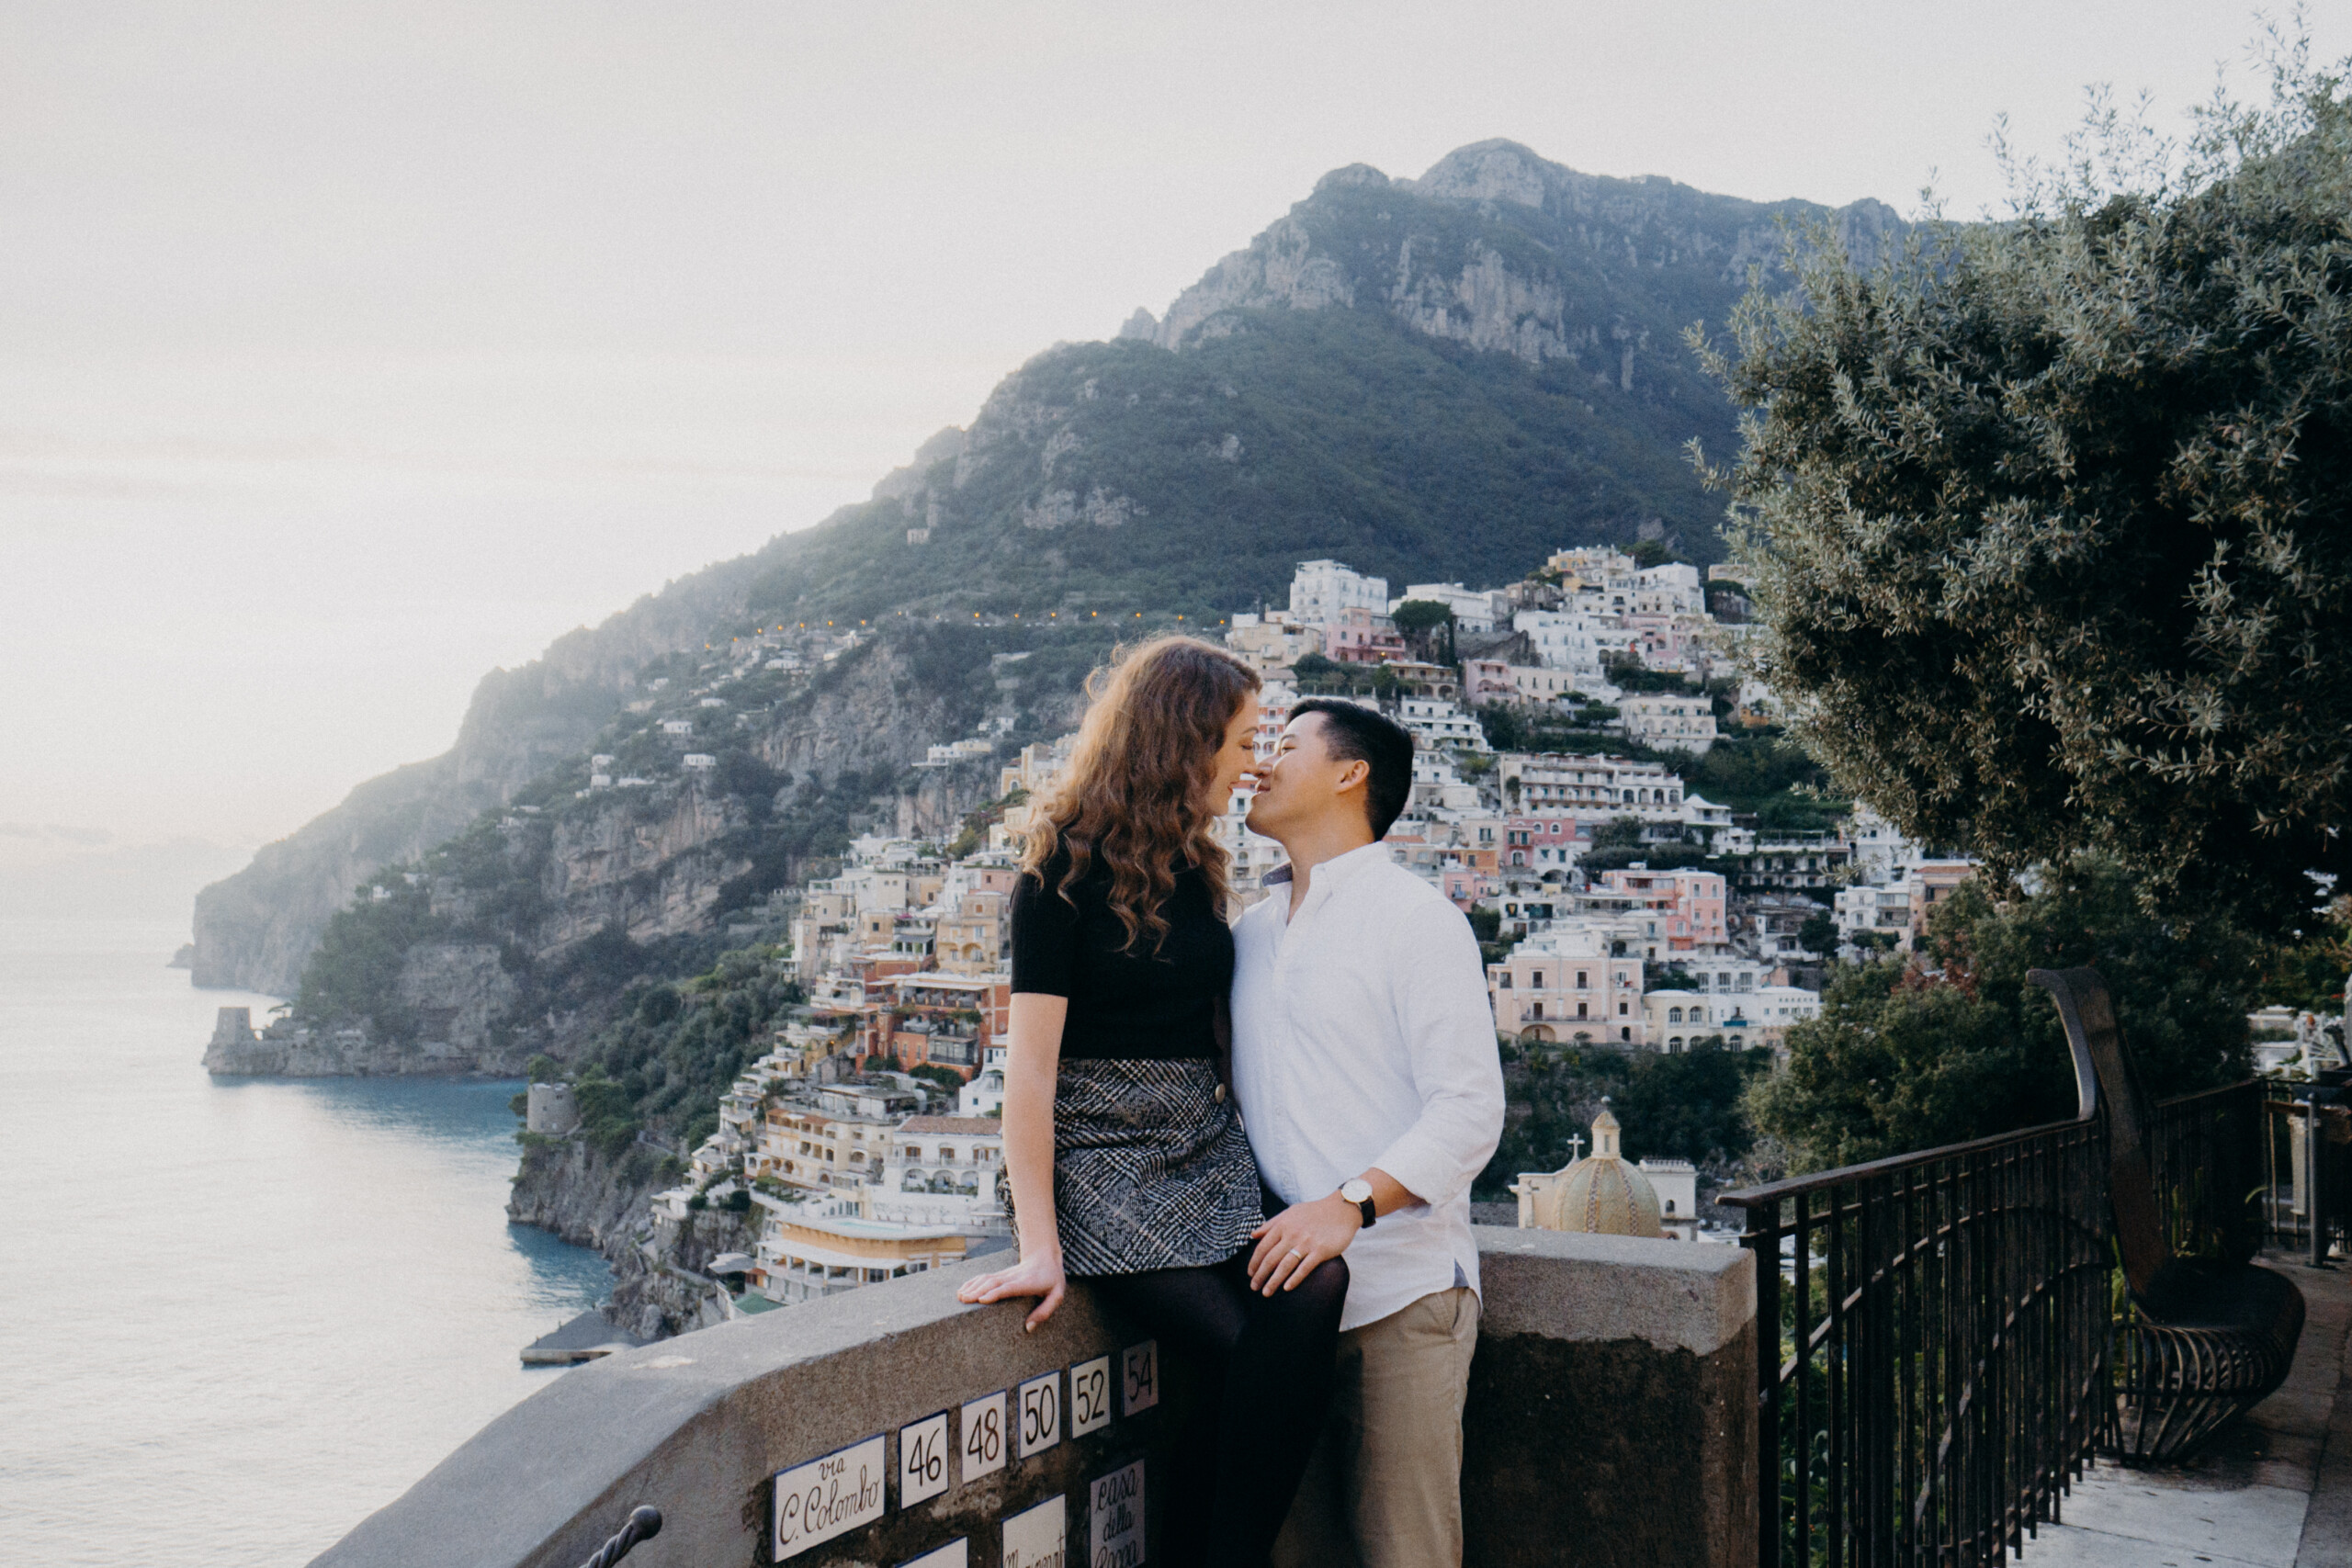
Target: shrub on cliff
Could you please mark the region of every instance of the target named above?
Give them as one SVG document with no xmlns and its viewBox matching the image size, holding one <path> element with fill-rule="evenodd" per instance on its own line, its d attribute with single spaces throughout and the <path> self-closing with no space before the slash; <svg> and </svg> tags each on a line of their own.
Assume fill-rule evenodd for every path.
<svg viewBox="0 0 2352 1568">
<path fill-rule="evenodd" d="M 410 948 L 442 936 L 447 923 L 433 915 L 428 893 L 393 875 L 358 890 L 352 904 L 331 918 L 316 952 L 304 969 L 294 1009 L 300 1017 L 329 1026 L 365 1021 L 378 1040 L 401 1039 L 413 1033 L 414 1021 L 398 1000 L 398 982 Z"/>
<path fill-rule="evenodd" d="M 2147 1093 L 2161 1098 L 2221 1086 L 2249 1071 L 2245 1015 L 2256 977 L 2257 945 L 2219 919 L 2187 929 L 2149 916 L 2114 862 L 2076 862 L 2041 895 L 1996 905 L 1980 881 L 1966 883 L 1931 915 L 1926 951 L 1917 962 L 1889 958 L 1836 971 L 1818 1017 L 1791 1028 L 1786 1067 L 1756 1086 L 1747 1101 L 1757 1127 L 1791 1149 L 1793 1171 L 1822 1169 L 1996 1134 L 2072 1116 L 2076 1103 L 2069 1050 L 2052 1002 L 2024 980 L 2029 968 L 2096 965 L 2109 984 L 2120 1024 Z"/>
<path fill-rule="evenodd" d="M 1732 350 L 1711 362 L 1748 415 L 1731 487 L 1765 625 L 1760 661 L 1808 748 L 1849 787 L 1922 841 L 1969 844 L 2007 870 L 2099 851 L 2121 865 L 2150 907 L 2291 925 L 2312 901 L 2306 870 L 2352 874 L 2352 96 L 2292 46 L 2280 55 L 2267 107 L 2212 107 L 2179 151 L 2109 116 L 2093 119 L 2058 179 L 2022 165 L 2008 221 L 1923 227 L 1900 252 L 1866 269 L 1825 240 L 1800 258 L 1795 289 L 1758 285 L 1734 317 Z"/>
</svg>

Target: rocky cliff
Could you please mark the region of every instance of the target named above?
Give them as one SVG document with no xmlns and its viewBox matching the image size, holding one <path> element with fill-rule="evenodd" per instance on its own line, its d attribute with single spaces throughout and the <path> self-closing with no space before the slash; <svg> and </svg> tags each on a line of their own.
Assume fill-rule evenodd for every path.
<svg viewBox="0 0 2352 1568">
<path fill-rule="evenodd" d="M 640 695 L 589 739 L 586 749 L 417 857 L 373 871 L 328 922 L 300 976 L 291 1014 L 260 1037 L 217 1040 L 207 1065 L 219 1073 L 520 1072 L 537 1053 L 568 1061 L 622 1007 L 628 987 L 679 980 L 706 967 L 723 947 L 782 934 L 771 895 L 800 884 L 814 861 L 839 854 L 857 830 L 952 836 L 964 816 L 996 792 L 993 759 L 931 765 L 928 749 L 987 723 L 1003 732 L 1005 749 L 1065 729 L 1075 716 L 1077 681 L 1107 649 L 1111 634 L 1099 628 L 907 623 L 860 634 L 763 630 L 645 667 Z"/>
<path fill-rule="evenodd" d="M 1685 326 L 1723 323 L 1754 265 L 1772 262 L 1785 225 L 1820 224 L 1867 254 L 1899 227 L 1884 207 L 1743 202 L 1657 179 L 1617 180 L 1578 174 L 1505 141 L 1461 148 L 1415 180 L 1343 167 L 1156 317 L 1140 310 L 1117 341 L 1057 345 L 1005 378 L 967 429 L 940 431 L 857 506 L 670 586 L 594 629 L 571 633 L 529 667 L 486 677 L 450 753 L 376 779 L 198 899 L 195 982 L 292 993 L 328 922 L 382 866 L 414 863 L 582 758 L 673 660 L 780 623 L 801 630 L 946 616 L 1132 624 L 1136 610 L 1202 618 L 1280 596 L 1295 560 L 1334 555 L 1393 581 L 1506 580 L 1562 545 L 1663 538 L 1699 560 L 1716 556 L 1719 508 L 1680 455 L 1690 438 L 1724 451 L 1735 440 L 1731 411 L 1679 342 Z M 629 931 L 678 931 L 715 912 L 702 872 L 640 897 L 648 825 L 630 818 L 623 839 L 567 842 L 552 899 L 569 909 L 551 943 L 614 927 L 608 909 L 567 889 L 614 888 Z M 902 764 L 958 726 L 898 729 L 847 694 L 763 720 L 756 760 L 792 781 Z M 688 838 L 718 843 L 749 823 L 684 823 Z"/>
<path fill-rule="evenodd" d="M 715 566 L 644 598 L 595 628 L 582 628 L 556 640 L 539 660 L 517 671 L 493 671 L 480 682 L 450 751 L 359 784 L 345 801 L 285 839 L 262 848 L 247 868 L 202 890 L 195 903 L 193 984 L 291 995 L 327 921 L 378 867 L 420 857 L 557 765 L 575 759 L 633 694 L 640 671 L 662 656 L 702 646 L 713 627 L 740 615 L 751 584 L 771 563 L 765 552 Z"/>
<path fill-rule="evenodd" d="M 710 1260 L 727 1252 L 752 1252 L 757 1241 L 759 1212 L 737 1213 L 718 1208 L 691 1212 L 682 1220 L 650 1215 L 648 1200 L 664 1185 L 657 1154 L 640 1144 L 616 1159 L 605 1158 L 579 1137 L 564 1141 L 535 1141 L 526 1147 L 507 1210 L 510 1220 L 548 1229 L 568 1242 L 599 1250 L 615 1269 L 615 1291 L 602 1310 L 606 1320 L 648 1339 L 664 1337 L 725 1320 L 726 1309 L 706 1273 Z"/>
</svg>

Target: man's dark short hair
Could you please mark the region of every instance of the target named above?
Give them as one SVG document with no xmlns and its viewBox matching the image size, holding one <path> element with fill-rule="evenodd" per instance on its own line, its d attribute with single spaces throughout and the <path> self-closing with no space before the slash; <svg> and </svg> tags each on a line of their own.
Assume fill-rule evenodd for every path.
<svg viewBox="0 0 2352 1568">
<path fill-rule="evenodd" d="M 1310 713 L 1322 715 L 1325 744 L 1333 756 L 1341 761 L 1363 760 L 1368 765 L 1365 804 L 1374 840 L 1384 838 L 1410 798 L 1415 742 L 1411 733 L 1374 710 L 1342 699 L 1309 698 L 1297 703 L 1288 711 L 1291 721 Z"/>
</svg>

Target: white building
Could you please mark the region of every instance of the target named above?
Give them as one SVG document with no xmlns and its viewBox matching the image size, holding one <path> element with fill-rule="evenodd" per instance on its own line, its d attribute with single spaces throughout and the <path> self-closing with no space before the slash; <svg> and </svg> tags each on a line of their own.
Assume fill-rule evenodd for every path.
<svg viewBox="0 0 2352 1568">
<path fill-rule="evenodd" d="M 1512 628 L 1528 636 L 1543 666 L 1566 671 L 1581 690 L 1591 692 L 1604 682 L 1604 667 L 1610 654 L 1630 657 L 1636 636 L 1611 615 L 1571 608 L 1567 610 L 1520 610 L 1512 616 Z"/>
<path fill-rule="evenodd" d="M 1418 748 L 1424 750 L 1464 751 L 1480 755 L 1491 750 L 1480 723 L 1452 700 L 1409 697 L 1401 699 L 1395 716 L 1396 722 L 1413 735 Z"/>
<path fill-rule="evenodd" d="M 715 769 L 716 761 L 714 755 L 702 753 L 686 753 L 682 760 L 682 765 L 691 771 L 702 772 Z"/>
<path fill-rule="evenodd" d="M 1685 563 L 1670 563 L 1634 572 L 1631 611 L 1636 614 L 1658 615 L 1686 615 L 1702 617 L 1705 614 L 1704 594 L 1698 568 Z"/>
<path fill-rule="evenodd" d="M 1864 932 L 1892 938 L 1899 945 L 1909 937 L 1915 890 L 1909 878 L 1902 878 L 1883 886 L 1859 885 L 1838 889 L 1835 896 L 1835 915 L 1841 942 L 1850 944 Z"/>
<path fill-rule="evenodd" d="M 1712 748 L 1718 737 L 1711 699 L 1703 694 L 1645 694 L 1624 696 L 1618 705 L 1626 739 L 1654 750 L 1673 750 L 1702 754 Z"/>
<path fill-rule="evenodd" d="M 1698 1240 L 1697 1170 L 1690 1162 L 1677 1159 L 1643 1158 L 1636 1168 L 1647 1178 L 1658 1200 L 1661 1227 L 1667 1239 L 1685 1241 Z"/>
<path fill-rule="evenodd" d="M 662 720 L 661 728 L 662 735 L 673 737 L 689 736 L 693 734 L 694 727 L 692 720 L 683 719 Z"/>
<path fill-rule="evenodd" d="M 1558 809 L 1582 817 L 1633 817 L 1646 822 L 1681 822 L 1684 804 L 1683 782 L 1661 763 L 1602 755 L 1499 753 L 1496 778 L 1509 812 Z"/>
<path fill-rule="evenodd" d="M 1318 626 L 1335 626 L 1348 609 L 1362 609 L 1385 617 L 1389 601 L 1385 578 L 1365 576 L 1335 560 L 1320 559 L 1297 564 L 1290 592 L 1289 614 L 1295 621 Z"/>
<path fill-rule="evenodd" d="M 1495 591 L 1470 591 L 1458 582 L 1409 584 L 1399 597 L 1389 602 L 1385 608 L 1393 615 L 1397 607 L 1409 600 L 1442 604 L 1453 613 L 1457 630 L 1484 633 L 1497 629 L 1503 613 L 1501 594 Z"/>
<path fill-rule="evenodd" d="M 1867 805 L 1858 804 L 1846 829 L 1852 847 L 1852 865 L 1861 880 L 1873 883 L 1888 883 L 1918 865 L 1925 857 L 1922 847 L 1907 839 L 1896 827 Z"/>
<path fill-rule="evenodd" d="M 1005 1212 L 997 1200 L 996 1185 L 1003 1156 L 1001 1122 L 995 1118 L 956 1116 L 911 1116 L 894 1132 L 878 1189 L 870 1195 L 869 1207 L 875 1218 L 923 1225 L 946 1226 L 978 1235 L 1006 1229 Z"/>
<path fill-rule="evenodd" d="M 1001 1119 L 1004 1094 L 1004 1073 L 1008 1052 L 1005 1046 L 991 1044 L 984 1047 L 981 1070 L 959 1090 L 957 1111 L 959 1117 Z"/>
</svg>

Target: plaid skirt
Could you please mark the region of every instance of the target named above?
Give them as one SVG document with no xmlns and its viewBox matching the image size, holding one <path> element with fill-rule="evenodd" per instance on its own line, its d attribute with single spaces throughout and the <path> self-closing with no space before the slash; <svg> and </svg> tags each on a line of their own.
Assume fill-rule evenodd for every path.
<svg viewBox="0 0 2352 1568">
<path fill-rule="evenodd" d="M 1066 1269 L 1072 1276 L 1113 1275 L 1220 1263 L 1243 1249 L 1261 1218 L 1259 1174 L 1230 1097 L 1219 1098 L 1216 1068 L 1207 1060 L 1095 1058 L 1065 1061 L 1059 1067 L 1054 1113 L 1057 1215 Z"/>
</svg>

